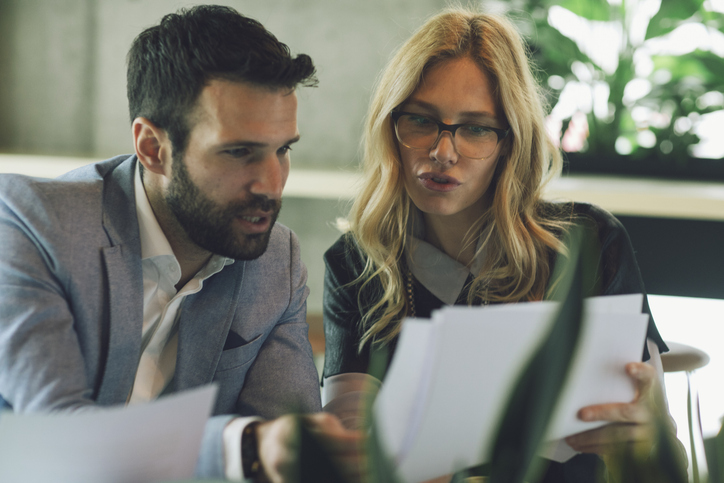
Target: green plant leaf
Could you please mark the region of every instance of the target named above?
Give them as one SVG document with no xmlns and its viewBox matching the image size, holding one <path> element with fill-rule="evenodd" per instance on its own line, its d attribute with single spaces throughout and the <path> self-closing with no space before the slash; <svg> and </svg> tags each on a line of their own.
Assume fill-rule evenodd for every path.
<svg viewBox="0 0 724 483">
<path fill-rule="evenodd" d="M 709 477 L 708 483 L 724 483 L 724 428 L 722 428 L 716 437 L 704 439 L 704 445 Z"/>
<path fill-rule="evenodd" d="M 533 482 L 541 469 L 539 460 L 536 456 L 567 375 L 569 366 L 575 352 L 581 327 L 584 289 L 583 279 L 587 281 L 589 264 L 582 261 L 580 249 L 584 231 L 576 225 L 568 234 L 569 258 L 559 256 L 554 271 L 556 294 L 565 296 L 547 337 L 538 348 L 515 385 L 495 436 L 490 466 L 490 483 L 519 483 L 525 480 Z"/>
<path fill-rule="evenodd" d="M 395 466 L 385 452 L 380 439 L 374 416 L 373 410 L 374 396 L 369 396 L 363 406 L 365 414 L 365 421 L 370 421 L 370 430 L 367 442 L 366 450 L 368 467 L 368 476 L 367 480 L 371 483 L 398 483 L 399 479 L 396 474 Z M 370 356 L 370 361 L 368 373 L 379 380 L 383 380 L 387 369 L 390 356 L 390 349 L 388 345 L 380 347 L 373 347 Z"/>
<path fill-rule="evenodd" d="M 530 39 L 534 50 L 533 54 L 538 68 L 542 70 L 547 76 L 558 75 L 565 78 L 572 76 L 571 71 L 571 64 L 576 60 L 585 63 L 592 63 L 589 57 L 582 52 L 574 41 L 564 35 L 554 27 L 546 24 L 545 26 L 540 26 L 537 31 L 537 39 Z"/>
<path fill-rule="evenodd" d="M 611 7 L 607 0 L 559 0 L 561 1 L 552 2 L 553 5 L 557 5 L 567 9 L 579 16 L 590 20 L 603 21 L 608 21 L 611 17 Z"/>
<path fill-rule="evenodd" d="M 719 82 L 719 85 L 724 82 L 724 58 L 721 57 L 711 52 L 707 51 L 696 50 L 696 51 L 688 55 L 687 57 L 695 59 L 701 63 L 702 67 L 707 73 L 706 80 L 715 79 Z"/>
<path fill-rule="evenodd" d="M 615 453 L 608 456 L 606 460 L 608 481 L 618 483 L 688 483 L 688 478 L 686 466 L 686 455 L 683 447 L 668 428 L 667 417 L 662 414 L 658 414 L 655 419 L 656 442 L 650 452 L 646 446 L 623 446 Z"/>
<path fill-rule="evenodd" d="M 690 18 L 702 9 L 702 0 L 662 0 L 660 8 L 649 23 L 646 34 L 645 39 L 648 39 L 664 35 L 674 30 L 682 21 Z"/>
<path fill-rule="evenodd" d="M 367 450 L 368 466 L 367 482 L 372 483 L 399 483 L 400 481 L 396 474 L 395 468 L 393 463 L 388 457 L 382 447 L 380 442 L 379 433 L 373 421 L 368 438 Z"/>
<path fill-rule="evenodd" d="M 668 423 L 666 419 L 669 416 L 662 414 L 666 403 L 662 406 L 662 413 L 657 416 L 657 428 L 658 442 L 648 462 L 653 462 L 652 466 L 660 470 L 667 480 L 662 477 L 658 481 L 667 481 L 671 483 L 688 483 L 688 478 L 687 471 L 685 462 L 686 458 L 685 450 L 676 439 L 673 433 L 667 429 Z"/>
<path fill-rule="evenodd" d="M 677 82 L 686 77 L 692 77 L 700 79 L 705 82 L 711 77 L 711 74 L 701 60 L 696 57 L 695 53 L 685 56 L 656 56 L 652 57 L 654 64 L 654 70 L 658 70 L 663 69 L 668 70 L 671 74 L 671 82 Z"/>
<path fill-rule="evenodd" d="M 330 457 L 328 451 L 317 438 L 306 427 L 301 417 L 299 420 L 299 483 L 346 483 L 347 481 L 338 470 L 336 464 Z"/>
</svg>

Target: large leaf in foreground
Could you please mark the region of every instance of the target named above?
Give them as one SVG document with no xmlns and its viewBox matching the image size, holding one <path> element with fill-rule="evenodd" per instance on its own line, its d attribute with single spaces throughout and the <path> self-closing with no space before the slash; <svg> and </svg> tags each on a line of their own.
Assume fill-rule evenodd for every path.
<svg viewBox="0 0 724 483">
<path fill-rule="evenodd" d="M 581 328 L 583 305 L 583 293 L 584 267 L 590 266 L 581 262 L 581 241 L 583 237 L 583 229 L 575 227 L 570 232 L 568 241 L 569 257 L 559 256 L 553 279 L 558 281 L 559 293 L 566 294 L 548 335 L 533 356 L 515 385 L 497 433 L 491 458 L 490 483 L 519 483 L 525 480 L 533 481 L 539 469 L 533 464 L 567 375 L 570 363 L 574 355 Z"/>
</svg>

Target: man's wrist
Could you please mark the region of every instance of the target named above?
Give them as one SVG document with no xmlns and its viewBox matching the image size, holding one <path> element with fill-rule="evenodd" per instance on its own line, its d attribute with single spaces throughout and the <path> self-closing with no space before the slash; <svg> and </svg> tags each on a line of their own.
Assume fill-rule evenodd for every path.
<svg viewBox="0 0 724 483">
<path fill-rule="evenodd" d="M 264 474 L 259 456 L 259 447 L 258 442 L 257 429 L 260 423 L 259 421 L 255 421 L 246 425 L 242 433 L 241 442 L 241 455 L 242 469 L 244 478 L 256 481 L 263 481 L 263 474 Z"/>
</svg>

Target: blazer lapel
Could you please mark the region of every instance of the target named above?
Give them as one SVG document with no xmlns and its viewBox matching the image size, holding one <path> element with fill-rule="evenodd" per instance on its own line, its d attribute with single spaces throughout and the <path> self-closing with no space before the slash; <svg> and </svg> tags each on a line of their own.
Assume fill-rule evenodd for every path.
<svg viewBox="0 0 724 483">
<path fill-rule="evenodd" d="M 101 404 L 116 404 L 125 403 L 134 383 L 137 366 L 140 356 L 142 325 L 142 280 L 140 273 L 140 258 L 122 245 L 107 248 L 103 250 L 109 290 L 109 335 L 107 356 L 102 381 L 97 400 Z"/>
<path fill-rule="evenodd" d="M 103 249 L 103 254 L 107 279 L 109 308 L 108 312 L 109 328 L 108 351 L 101 386 L 96 400 L 101 404 L 112 404 L 125 403 L 132 388 L 140 355 L 143 314 L 143 288 L 140 237 L 137 219 L 133 181 L 135 156 L 118 165 L 110 174 L 104 176 L 103 213 L 103 223 L 111 245 Z"/>
<path fill-rule="evenodd" d="M 178 352 L 174 379 L 167 391 L 178 391 L 199 386 L 211 382 L 214 374 L 237 307 L 244 275 L 244 262 L 237 261 L 205 281 L 204 289 L 200 292 L 189 296 L 180 307 Z"/>
</svg>

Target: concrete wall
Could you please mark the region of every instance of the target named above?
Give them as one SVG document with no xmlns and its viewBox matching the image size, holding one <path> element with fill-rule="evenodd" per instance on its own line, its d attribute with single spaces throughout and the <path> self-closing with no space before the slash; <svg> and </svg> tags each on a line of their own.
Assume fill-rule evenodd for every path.
<svg viewBox="0 0 724 483">
<path fill-rule="evenodd" d="M 198 3 L 175 0 L 0 0 L 0 152 L 85 156 L 103 158 L 132 151 L 125 88 L 125 56 L 134 37 L 145 28 L 158 22 L 164 14 Z M 299 122 L 302 141 L 293 148 L 293 169 L 355 169 L 357 165 L 359 136 L 374 79 L 394 49 L 427 17 L 445 6 L 446 0 L 221 0 L 216 3 L 232 6 L 243 13 L 259 20 L 295 53 L 306 53 L 313 58 L 318 69 L 319 88 L 300 90 Z M 310 311 L 320 313 L 323 275 L 322 253 L 340 235 L 333 227 L 334 220 L 345 213 L 346 206 L 334 201 L 286 198 L 280 221 L 296 231 L 302 243 L 302 256 L 309 269 Z"/>
<path fill-rule="evenodd" d="M 0 5 L 0 149 L 24 152 L 47 153 L 92 153 L 94 146 L 95 125 L 93 115 L 95 96 L 94 70 L 96 61 L 94 35 L 94 3 L 84 0 L 31 1 L 23 0 L 1 0 Z"/>
<path fill-rule="evenodd" d="M 165 14 L 195 3 L 175 0 L 0 0 L 0 150 L 55 154 L 109 156 L 131 150 L 125 92 L 125 56 L 132 40 L 143 29 L 157 22 Z M 294 148 L 295 166 L 322 168 L 350 167 L 356 160 L 360 128 L 375 77 L 394 48 L 429 15 L 444 6 L 444 0 L 264 0 L 219 1 L 261 21 L 296 53 L 310 54 L 319 68 L 320 87 L 300 91 L 299 118 L 303 141 Z"/>
</svg>

